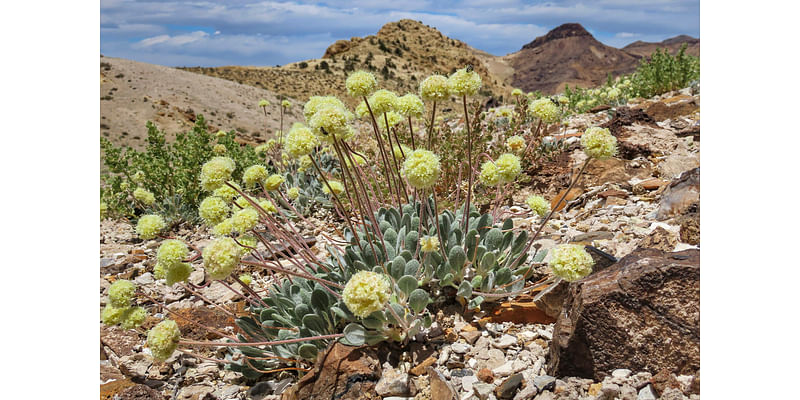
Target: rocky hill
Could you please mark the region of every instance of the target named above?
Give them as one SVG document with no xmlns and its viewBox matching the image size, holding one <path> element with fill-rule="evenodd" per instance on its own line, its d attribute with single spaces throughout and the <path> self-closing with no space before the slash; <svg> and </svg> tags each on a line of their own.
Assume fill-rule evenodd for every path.
<svg viewBox="0 0 800 400">
<path fill-rule="evenodd" d="M 650 42 L 636 41 L 622 48 L 622 50 L 631 54 L 643 57 L 649 57 L 657 48 L 667 49 L 669 53 L 674 55 L 680 48 L 683 44 L 687 44 L 686 54 L 700 57 L 700 39 L 685 35 L 680 35 L 660 42 Z"/>
<path fill-rule="evenodd" d="M 523 46 L 521 50 L 503 57 L 513 68 L 512 85 L 527 91 L 539 90 L 548 94 L 563 91 L 564 85 L 590 87 L 602 83 L 610 72 L 614 76 L 633 72 L 638 64 L 639 57 L 613 47 L 607 46 L 598 41 L 578 23 L 568 23 L 555 28 L 546 34 Z"/>
<path fill-rule="evenodd" d="M 146 122 L 151 121 L 168 133 L 168 139 L 174 138 L 175 133 L 189 130 L 201 113 L 213 131 L 236 129 L 244 141 L 256 143 L 264 141 L 279 128 L 280 110 L 276 107 L 280 102 L 276 94 L 266 90 L 217 78 L 202 76 L 173 68 L 115 58 L 100 56 L 100 133 L 117 145 L 128 145 L 138 149 L 144 146 L 147 137 Z M 299 108 L 293 108 L 299 112 L 284 115 L 284 127 L 289 126 L 302 115 Z M 263 97 L 275 106 L 267 108 L 267 117 L 257 104 Z"/>
<path fill-rule="evenodd" d="M 343 78 L 353 71 L 360 69 L 370 70 L 377 76 L 382 87 L 401 92 L 416 92 L 420 81 L 432 73 L 448 74 L 469 64 L 484 78 L 483 95 L 502 94 L 511 89 L 502 78 L 502 70 L 507 66 L 497 62 L 497 57 L 473 48 L 463 42 L 448 37 L 436 29 L 413 20 L 404 19 L 399 21 L 386 24 L 374 35 L 337 41 L 328 48 L 321 58 L 302 61 L 278 67 L 250 67 L 232 66 L 208 68 L 196 67 L 182 69 L 262 88 L 302 100 L 316 94 L 327 94 L 347 97 Z"/>
</svg>

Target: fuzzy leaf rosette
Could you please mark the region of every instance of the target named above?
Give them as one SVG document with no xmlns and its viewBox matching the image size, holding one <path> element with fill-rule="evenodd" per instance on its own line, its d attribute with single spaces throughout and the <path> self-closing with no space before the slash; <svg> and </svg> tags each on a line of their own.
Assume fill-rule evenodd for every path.
<svg viewBox="0 0 800 400">
<path fill-rule="evenodd" d="M 607 128 L 593 127 L 589 127 L 581 137 L 581 144 L 585 153 L 590 157 L 595 158 L 600 160 L 607 159 L 614 156 L 617 152 L 617 140 L 610 132 Z"/>
<path fill-rule="evenodd" d="M 370 271 L 360 271 L 353 275 L 347 283 L 342 293 L 342 299 L 349 310 L 355 315 L 361 318 L 365 318 L 374 312 L 382 310 L 391 295 L 391 289 L 389 280 L 382 274 L 377 273 Z"/>
<path fill-rule="evenodd" d="M 409 184 L 415 188 L 420 189 L 428 188 L 433 186 L 439 178 L 441 171 L 441 167 L 439 157 L 431 151 L 422 149 L 418 149 L 407 154 L 403 164 L 401 173 L 407 180 Z"/>
<path fill-rule="evenodd" d="M 364 97 L 369 95 L 377 88 L 377 81 L 375 77 L 372 73 L 366 71 L 360 70 L 349 75 L 345 83 L 348 95 L 355 97 Z"/>
<path fill-rule="evenodd" d="M 440 75 L 431 75 L 423 80 L 420 84 L 419 92 L 422 99 L 430 101 L 441 101 L 445 100 L 449 97 L 448 82 L 447 77 Z"/>
<path fill-rule="evenodd" d="M 447 80 L 448 93 L 459 96 L 468 96 L 475 95 L 481 87 L 482 83 L 480 76 L 474 71 L 469 71 L 466 68 L 455 71 Z"/>
<path fill-rule="evenodd" d="M 549 264 L 554 275 L 567 281 L 572 282 L 583 278 L 591 273 L 594 261 L 589 253 L 580 245 L 568 244 L 564 244 L 556 247 L 551 253 L 552 255 Z"/>
</svg>

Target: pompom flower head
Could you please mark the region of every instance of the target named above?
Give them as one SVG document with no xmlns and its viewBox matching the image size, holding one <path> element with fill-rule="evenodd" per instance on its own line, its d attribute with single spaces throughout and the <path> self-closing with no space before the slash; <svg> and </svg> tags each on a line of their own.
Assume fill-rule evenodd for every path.
<svg viewBox="0 0 800 400">
<path fill-rule="evenodd" d="M 355 110 L 356 115 L 359 119 L 363 119 L 369 116 L 369 110 L 368 110 L 366 102 L 362 100 L 358 105 Z"/>
<path fill-rule="evenodd" d="M 252 276 L 249 274 L 243 274 L 238 277 L 241 282 L 249 286 L 252 282 Z"/>
<path fill-rule="evenodd" d="M 227 185 L 223 185 L 213 191 L 213 196 L 221 199 L 228 203 L 232 201 L 234 197 L 238 194 L 236 190 Z M 231 184 L 237 189 L 242 190 L 236 183 Z"/>
<path fill-rule="evenodd" d="M 309 128 L 299 123 L 294 123 L 285 140 L 285 147 L 288 154 L 295 158 L 301 157 L 310 154 L 318 144 L 317 138 Z"/>
<path fill-rule="evenodd" d="M 139 185 L 143 183 L 144 181 L 145 176 L 143 171 L 139 170 L 131 177 L 131 180 L 135 183 Z"/>
<path fill-rule="evenodd" d="M 288 189 L 287 193 L 287 197 L 291 200 L 295 200 L 299 197 L 300 193 L 299 188 L 297 187 L 292 187 Z"/>
<path fill-rule="evenodd" d="M 394 111 L 390 111 L 385 114 L 384 113 L 385 121 L 382 117 L 378 124 L 382 129 L 386 129 L 386 122 L 388 122 L 389 128 L 393 127 L 399 123 L 404 119 L 402 115 Z"/>
<path fill-rule="evenodd" d="M 141 187 L 137 187 L 133 193 L 134 198 L 144 204 L 148 206 L 152 205 L 155 201 L 155 197 L 153 193 Z"/>
<path fill-rule="evenodd" d="M 585 153 L 590 157 L 595 158 L 600 160 L 607 159 L 614 156 L 617 152 L 617 140 L 610 132 L 607 128 L 593 127 L 589 127 L 581 137 L 581 144 Z"/>
<path fill-rule="evenodd" d="M 162 362 L 169 358 L 177 348 L 181 333 L 177 323 L 171 320 L 164 320 L 151 329 L 148 333 L 147 340 L 147 345 L 154 358 L 158 361 Z"/>
<path fill-rule="evenodd" d="M 142 307 L 129 307 L 123 314 L 121 320 L 120 325 L 122 329 L 133 329 L 141 325 L 145 320 L 147 316 L 147 311 Z"/>
<path fill-rule="evenodd" d="M 334 194 L 338 196 L 340 194 L 344 191 L 344 187 L 342 183 L 338 181 L 334 180 L 328 180 L 328 184 L 322 183 L 322 188 L 324 193 L 329 194 L 331 194 L 331 190 L 332 190 Z"/>
<path fill-rule="evenodd" d="M 505 153 L 499 157 L 495 162 L 498 168 L 498 173 L 502 182 L 505 183 L 510 183 L 521 173 L 521 165 L 519 157 L 510 153 Z"/>
<path fill-rule="evenodd" d="M 376 91 L 369 97 L 368 102 L 376 118 L 384 113 L 396 110 L 399 98 L 394 92 L 385 89 L 381 89 Z"/>
<path fill-rule="evenodd" d="M 285 182 L 285 178 L 279 174 L 273 174 L 268 177 L 264 183 L 265 188 L 270 191 L 276 190 Z"/>
<path fill-rule="evenodd" d="M 487 186 L 498 186 L 501 182 L 501 177 L 499 173 L 499 168 L 494 162 L 490 161 L 486 161 L 481 165 L 481 169 L 479 177 L 480 182 Z"/>
<path fill-rule="evenodd" d="M 157 262 L 167 266 L 181 262 L 188 256 L 189 252 L 188 246 L 184 242 L 174 239 L 169 239 L 162 242 L 157 251 Z"/>
<path fill-rule="evenodd" d="M 370 95 L 377 87 L 377 81 L 375 77 L 372 73 L 361 70 L 350 74 L 345 83 L 348 94 L 353 97 L 362 97 Z"/>
<path fill-rule="evenodd" d="M 447 81 L 448 93 L 459 96 L 470 96 L 476 94 L 482 84 L 480 76 L 474 71 L 469 71 L 465 68 L 457 71 L 450 76 Z"/>
<path fill-rule="evenodd" d="M 512 96 L 517 97 L 524 95 L 522 90 L 518 88 L 514 88 L 511 93 Z"/>
<path fill-rule="evenodd" d="M 228 277 L 238 264 L 240 260 L 241 250 L 240 246 L 230 237 L 224 237 L 215 240 L 203 250 L 203 257 L 205 269 L 210 279 L 215 280 L 222 280 Z"/>
<path fill-rule="evenodd" d="M 532 211 L 541 217 L 545 216 L 546 214 L 550 212 L 550 203 L 541 196 L 535 195 L 527 198 L 526 203 Z"/>
<path fill-rule="evenodd" d="M 131 281 L 125 280 L 116 280 L 109 288 L 108 294 L 110 305 L 116 308 L 124 308 L 129 307 L 135 293 L 136 287 Z"/>
<path fill-rule="evenodd" d="M 213 147 L 212 151 L 216 154 L 221 155 L 226 154 L 227 150 L 224 144 L 217 144 Z"/>
<path fill-rule="evenodd" d="M 303 112 L 305 117 L 307 121 L 321 108 L 325 106 L 336 106 L 340 108 L 345 109 L 345 105 L 338 98 L 331 96 L 313 96 L 305 103 Z"/>
<path fill-rule="evenodd" d="M 147 240 L 155 238 L 157 234 L 163 230 L 167 226 L 164 220 L 161 216 L 154 214 L 149 214 L 141 217 L 138 221 L 136 228 L 137 233 L 141 239 Z"/>
<path fill-rule="evenodd" d="M 245 170 L 243 176 L 243 180 L 248 186 L 252 187 L 262 182 L 267 179 L 268 173 L 266 167 L 262 165 L 252 165 Z"/>
<path fill-rule="evenodd" d="M 438 75 L 434 74 L 424 79 L 420 84 L 420 95 L 424 100 L 433 101 L 442 101 L 447 99 L 450 93 L 447 85 L 448 81 L 446 77 L 442 75 Z"/>
<path fill-rule="evenodd" d="M 228 218 L 213 226 L 212 233 L 216 236 L 225 236 L 230 235 L 233 231 L 232 218 Z"/>
<path fill-rule="evenodd" d="M 542 121 L 542 123 L 548 124 L 557 122 L 559 119 L 559 110 L 556 104 L 552 102 L 549 98 L 540 98 L 530 103 L 528 109 L 529 113 Z"/>
<path fill-rule="evenodd" d="M 101 202 L 100 205 L 100 215 L 101 219 L 105 218 L 106 215 L 108 211 L 108 206 L 106 202 Z"/>
<path fill-rule="evenodd" d="M 424 253 L 436 252 L 439 251 L 440 242 L 436 236 L 426 236 L 421 239 L 420 242 L 421 249 L 420 250 Z"/>
<path fill-rule="evenodd" d="M 396 111 L 400 114 L 405 117 L 413 117 L 418 118 L 423 116 L 425 109 L 424 104 L 421 99 L 417 95 L 410 93 L 403 96 L 398 99 L 397 107 Z"/>
<path fill-rule="evenodd" d="M 327 105 L 319 108 L 317 112 L 308 119 L 309 126 L 317 136 L 321 140 L 327 143 L 332 143 L 334 138 L 343 140 L 350 137 L 350 131 L 347 124 L 352 116 L 345 108 L 332 105 Z"/>
<path fill-rule="evenodd" d="M 266 107 L 270 105 L 269 101 L 268 101 L 265 99 L 261 99 L 258 104 L 259 107 Z"/>
<path fill-rule="evenodd" d="M 563 244 L 552 250 L 552 255 L 549 264 L 554 274 L 559 277 L 569 282 L 575 281 L 583 278 L 591 273 L 594 261 L 589 253 L 581 245 L 567 244 Z"/>
<path fill-rule="evenodd" d="M 220 130 L 214 135 L 218 138 L 219 138 L 223 137 L 227 135 L 227 132 L 223 131 L 224 130 Z"/>
<path fill-rule="evenodd" d="M 215 196 L 209 196 L 204 199 L 198 207 L 199 215 L 207 225 L 213 226 L 217 224 L 226 218 L 230 210 L 225 200 Z"/>
<path fill-rule="evenodd" d="M 251 208 L 245 208 L 234 213 L 232 217 L 232 225 L 235 230 L 240 233 L 243 233 L 252 229 L 257 225 L 259 218 L 258 213 L 255 209 Z"/>
<path fill-rule="evenodd" d="M 289 108 L 291 107 L 291 103 L 288 100 L 284 99 L 283 101 L 282 99 L 281 106 L 284 108 Z"/>
<path fill-rule="evenodd" d="M 259 206 L 267 212 L 271 214 L 275 213 L 278 211 L 277 209 L 271 201 L 264 199 L 259 199 L 258 204 Z"/>
<path fill-rule="evenodd" d="M 232 158 L 218 156 L 213 158 L 202 166 L 200 177 L 201 185 L 205 191 L 212 191 L 223 185 L 226 181 L 230 180 L 235 168 L 235 163 Z"/>
<path fill-rule="evenodd" d="M 505 144 L 508 150 L 514 153 L 518 153 L 525 149 L 525 141 L 521 136 L 515 135 L 507 139 Z"/>
<path fill-rule="evenodd" d="M 178 282 L 185 282 L 193 271 L 193 267 L 188 263 L 180 262 L 174 264 L 167 268 L 164 274 L 164 279 L 166 279 L 166 283 L 169 287 Z"/>
<path fill-rule="evenodd" d="M 370 271 L 360 271 L 352 276 L 345 286 L 342 294 L 342 298 L 346 306 L 352 313 L 361 318 L 365 318 L 374 312 L 382 310 L 391 295 L 390 283 L 386 277 L 381 274 Z"/>
<path fill-rule="evenodd" d="M 433 186 L 439 178 L 441 171 L 439 157 L 430 151 L 422 149 L 417 149 L 406 155 L 406 159 L 403 164 L 402 170 L 402 174 L 407 180 L 409 184 L 415 188 L 420 189 L 428 188 Z"/>
<path fill-rule="evenodd" d="M 118 324 L 122 321 L 123 315 L 127 308 L 122 308 L 114 307 L 110 304 L 103 308 L 101 315 L 101 322 L 105 325 L 110 326 Z"/>
<path fill-rule="evenodd" d="M 397 145 L 393 146 L 393 154 L 396 159 L 401 160 L 403 159 L 412 152 L 411 148 L 403 144 L 402 144 L 398 147 Z"/>
</svg>

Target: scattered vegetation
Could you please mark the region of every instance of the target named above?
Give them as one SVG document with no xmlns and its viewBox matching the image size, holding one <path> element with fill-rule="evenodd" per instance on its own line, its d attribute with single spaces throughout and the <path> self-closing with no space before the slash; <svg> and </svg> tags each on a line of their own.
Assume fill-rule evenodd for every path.
<svg viewBox="0 0 800 400">
<path fill-rule="evenodd" d="M 208 278 L 240 285 L 249 305 L 246 315 L 235 319 L 241 333 L 224 336 L 225 342 L 182 341 L 178 327 L 168 319 L 149 332 L 147 344 L 156 360 L 164 360 L 186 347 L 228 347 L 232 355 L 224 364 L 250 378 L 281 370 L 307 371 L 309 363 L 333 339 L 357 346 L 388 341 L 406 344 L 431 325 L 437 306 L 455 300 L 471 309 L 546 286 L 553 287 L 560 279 L 575 280 L 591 272 L 591 259 L 581 247 L 561 250 L 554 278 L 537 284 L 530 281 L 534 264 L 541 262 L 546 252 L 528 252 L 553 212 L 545 212 L 541 201 L 530 201 L 532 215 L 541 216 L 534 232 L 515 227 L 508 210 L 499 206 L 507 188 L 521 175 L 523 164 L 536 162 L 538 145 L 547 125 L 559 124 L 565 107 L 551 102 L 521 100 L 487 129 L 489 116 L 467 101 L 478 93 L 483 83 L 477 72 L 465 67 L 446 77 L 433 75 L 422 82 L 420 93 L 401 96 L 378 87 L 374 75 L 361 71 L 351 74 L 345 83 L 348 95 L 363 103 L 355 111 L 372 129 L 357 133 L 351 124 L 355 116 L 338 98 L 313 96 L 303 107 L 307 125 L 295 124 L 286 135 L 255 149 L 236 145 L 231 134 L 208 135 L 201 117 L 192 133 L 181 135 L 173 146 L 164 143 L 163 134 L 150 124 L 147 152 L 123 151 L 101 141 L 111 174 L 106 177 L 108 208 L 128 215 L 147 211 L 136 229 L 145 241 L 169 229 L 158 214 L 170 215 L 164 201 L 180 194 L 183 207 L 200 207 L 197 213 L 213 230 L 215 239 L 202 250 L 171 239 L 162 242 L 157 255 L 157 276 L 195 293 L 198 288 L 187 282 L 189 261 L 202 258 Z M 302 198 L 317 199 L 319 188 L 330 196 L 331 208 L 344 227 L 337 238 L 321 233 L 327 243 L 325 255 L 308 247 L 299 232 L 305 217 L 297 208 Z M 610 158 L 616 151 L 616 139 L 605 129 L 593 128 L 582 143 L 588 158 L 583 168 L 595 159 Z M 244 282 L 235 271 L 241 265 L 258 268 L 270 275 L 267 291 L 259 295 L 251 282 Z M 436 104 L 454 97 L 463 108 L 463 125 L 436 118 Z M 493 204 L 484 204 L 472 195 L 479 191 L 496 194 Z M 426 129 L 414 131 L 414 119 L 428 121 Z M 258 247 L 286 258 L 266 257 Z M 134 184 L 148 192 L 129 193 Z M 570 181 L 570 188 L 577 182 L 580 172 Z"/>
</svg>

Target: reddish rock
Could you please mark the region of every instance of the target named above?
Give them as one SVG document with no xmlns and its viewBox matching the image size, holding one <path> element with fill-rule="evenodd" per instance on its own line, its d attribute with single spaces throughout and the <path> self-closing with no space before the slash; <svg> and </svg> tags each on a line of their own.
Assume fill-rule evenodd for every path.
<svg viewBox="0 0 800 400">
<path fill-rule="evenodd" d="M 639 247 L 656 249 L 667 252 L 673 251 L 677 244 L 677 239 L 676 235 L 659 226 L 651 233 L 643 239 L 639 246 Z"/>
<path fill-rule="evenodd" d="M 140 343 L 141 341 L 137 332 L 133 330 L 124 330 L 116 326 L 110 326 L 101 325 L 100 330 L 100 336 L 101 344 L 110 348 L 116 356 L 121 357 L 133 354 L 133 347 Z"/>
<path fill-rule="evenodd" d="M 136 384 L 126 378 L 121 380 L 117 380 L 101 385 L 100 386 L 100 400 L 112 400 L 120 394 L 127 388 L 135 385 Z"/>
<path fill-rule="evenodd" d="M 307 374 L 294 385 L 285 391 L 282 396 L 282 400 L 319 399 L 338 399 L 342 400 L 369 399 L 382 399 L 375 391 L 375 386 L 381 376 L 381 368 L 376 349 L 370 346 L 358 347 L 345 346 L 337 341 L 326 351 L 320 353 L 312 371 Z"/>
<path fill-rule="evenodd" d="M 477 376 L 477 377 L 480 381 L 488 383 L 492 383 L 494 381 L 494 377 L 493 373 L 490 369 L 486 368 L 483 368 L 478 371 Z"/>
<path fill-rule="evenodd" d="M 430 356 L 421 362 L 421 363 L 409 370 L 409 374 L 416 376 L 419 376 L 425 373 L 428 367 L 429 367 L 436 363 L 437 359 L 436 357 Z"/>
<path fill-rule="evenodd" d="M 585 191 L 582 189 L 573 187 L 568 193 L 565 189 L 561 190 L 551 201 L 551 209 L 553 209 L 557 212 L 563 209 L 569 201 L 573 200 L 582 194 Z M 556 205 L 561 198 L 566 193 L 566 196 L 556 209 Z"/>
<path fill-rule="evenodd" d="M 646 190 L 656 190 L 663 186 L 669 183 L 665 181 L 660 179 L 654 178 L 638 183 Z"/>
<path fill-rule="evenodd" d="M 681 385 L 675 376 L 670 370 L 666 369 L 662 369 L 650 379 L 650 383 L 651 383 L 656 395 L 660 396 L 668 388 L 681 389 Z"/>
<path fill-rule="evenodd" d="M 681 241 L 689 244 L 696 245 L 700 245 L 700 218 L 699 205 L 695 204 L 695 205 L 690 206 L 687 213 L 678 217 L 676 221 L 680 226 L 679 236 Z"/>
<path fill-rule="evenodd" d="M 615 197 L 616 196 L 612 196 L 605 199 L 605 206 L 612 206 L 616 205 L 623 206 L 627 204 L 627 201 L 621 198 Z"/>
<path fill-rule="evenodd" d="M 443 375 L 439 371 L 429 367 L 428 370 L 428 376 L 430 384 L 430 389 L 431 393 L 430 400 L 457 400 L 457 392 Z"/>
<path fill-rule="evenodd" d="M 143 384 L 139 384 L 132 386 L 128 387 L 119 393 L 118 400 L 163 400 L 163 396 L 157 391 Z"/>
<path fill-rule="evenodd" d="M 508 302 L 504 302 L 496 306 L 486 305 L 487 317 L 481 318 L 489 322 L 499 323 L 506 322 L 520 323 L 527 324 L 531 323 L 546 324 L 552 323 L 556 320 L 548 315 L 545 310 L 538 308 L 534 302 L 530 301 L 512 301 Z"/>
<path fill-rule="evenodd" d="M 660 204 L 656 217 L 659 220 L 664 220 L 676 216 L 684 214 L 694 205 L 699 204 L 700 198 L 700 167 L 698 167 L 683 173 L 671 183 L 667 189 L 662 193 Z"/>
<path fill-rule="evenodd" d="M 555 324 L 547 369 L 549 374 L 556 376 L 574 376 L 601 380 L 614 369 L 625 368 L 635 371 L 655 372 L 665 369 L 677 374 L 694 374 L 699 370 L 700 318 L 699 298 L 700 252 L 694 249 L 669 254 L 658 250 L 640 248 L 610 267 L 571 284 L 564 305 L 564 309 Z"/>
</svg>

